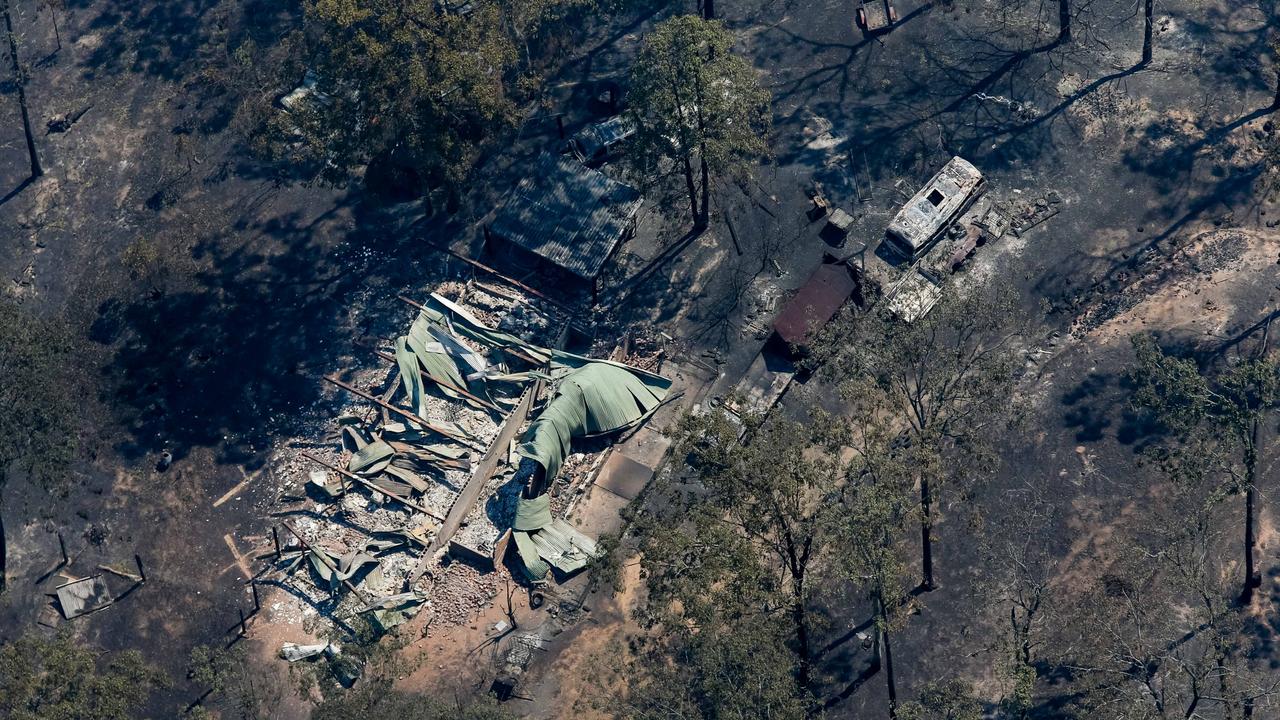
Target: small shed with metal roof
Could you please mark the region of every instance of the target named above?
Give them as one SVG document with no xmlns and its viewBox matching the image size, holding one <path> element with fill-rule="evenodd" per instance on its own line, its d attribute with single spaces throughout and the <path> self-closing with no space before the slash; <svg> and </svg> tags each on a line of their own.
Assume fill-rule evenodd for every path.
<svg viewBox="0 0 1280 720">
<path fill-rule="evenodd" d="M 773 340 L 779 341 L 788 354 L 803 354 L 816 332 L 827 324 L 859 288 L 853 268 L 842 262 L 824 262 L 784 307 L 774 322 Z"/>
<path fill-rule="evenodd" d="M 544 154 L 535 166 L 507 196 L 487 228 L 487 237 L 501 239 L 585 280 L 594 281 L 617 248 L 634 230 L 638 212 L 644 200 L 639 191 L 565 157 Z"/>
</svg>

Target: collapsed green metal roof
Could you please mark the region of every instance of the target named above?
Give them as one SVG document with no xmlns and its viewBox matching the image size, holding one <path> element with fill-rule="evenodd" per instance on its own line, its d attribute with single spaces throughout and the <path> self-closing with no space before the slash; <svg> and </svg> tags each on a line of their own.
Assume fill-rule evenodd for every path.
<svg viewBox="0 0 1280 720">
<path fill-rule="evenodd" d="M 544 469 L 548 478 L 555 477 L 569 452 L 572 439 L 604 434 L 632 427 L 647 419 L 665 398 L 671 383 L 665 378 L 622 365 L 603 361 L 591 361 L 557 352 L 554 362 L 566 370 L 558 383 L 555 395 L 525 434 L 523 442 L 518 449 L 520 455 L 537 461 Z"/>
</svg>

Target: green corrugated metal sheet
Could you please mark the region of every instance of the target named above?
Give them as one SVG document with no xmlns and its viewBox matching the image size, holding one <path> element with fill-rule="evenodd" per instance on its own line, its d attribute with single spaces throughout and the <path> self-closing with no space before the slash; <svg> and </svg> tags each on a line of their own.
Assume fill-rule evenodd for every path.
<svg viewBox="0 0 1280 720">
<path fill-rule="evenodd" d="M 537 548 L 527 532 L 515 531 L 512 536 L 516 543 L 517 553 L 530 580 L 536 581 L 544 579 L 550 570 L 549 564 L 540 559 Z"/>
<path fill-rule="evenodd" d="M 616 432 L 633 426 L 643 421 L 658 407 L 670 388 L 670 380 L 614 363 L 586 361 L 576 366 L 562 365 L 570 370 L 560 379 L 556 394 L 526 433 L 517 452 L 541 464 L 549 478 L 555 477 L 570 449 L 572 438 Z M 557 360 L 579 361 L 579 356 L 558 355 Z"/>
</svg>

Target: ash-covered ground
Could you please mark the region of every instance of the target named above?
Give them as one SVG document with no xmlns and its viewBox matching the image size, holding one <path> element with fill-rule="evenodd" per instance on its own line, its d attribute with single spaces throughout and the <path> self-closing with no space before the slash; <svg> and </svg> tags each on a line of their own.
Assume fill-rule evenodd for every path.
<svg viewBox="0 0 1280 720">
<path fill-rule="evenodd" d="M 1274 68 L 1265 43 L 1277 20 L 1273 4 L 1191 0 L 1158 2 L 1153 61 L 1140 64 L 1141 20 L 1132 2 L 1093 1 L 1076 17 L 1072 42 L 1056 41 L 1056 18 L 1030 4 L 1006 15 L 998 2 L 896 2 L 900 20 L 888 34 L 869 38 L 854 27 L 848 0 L 724 0 L 716 4 L 773 95 L 772 156 L 751 182 L 719 189 L 711 230 L 687 242 L 681 210 L 648 204 L 637 237 L 623 248 L 603 290 L 602 337 L 634 324 L 669 336 L 678 360 L 706 367 L 726 391 L 756 355 L 777 300 L 800 285 L 824 253 L 875 245 L 901 202 L 953 154 L 972 160 L 1005 199 L 1059 197 L 1062 211 L 1033 230 L 984 250 L 967 272 L 1017 288 L 1028 305 L 1050 308 L 1028 357 L 1027 399 L 1035 410 L 1034 432 L 1004 439 L 1006 471 L 987 491 L 998 501 L 1032 484 L 1063 510 L 1045 536 L 1069 566 L 1147 486 L 1131 469 L 1143 430 L 1131 424 L 1117 380 L 1133 330 L 1162 331 L 1224 347 L 1274 309 L 1278 244 L 1260 148 L 1273 135 Z M 484 164 L 472 196 L 454 216 L 425 218 L 420 207 L 381 200 L 360 187 L 326 188 L 260 173 L 240 147 L 244 119 L 230 57 L 248 39 L 266 42 L 293 26 L 296 5 L 237 0 L 68 2 L 56 41 L 47 11 L 16 3 L 36 125 L 88 108 L 68 129 L 40 137 L 48 174 L 29 186 L 12 84 L 0 87 L 0 267 L 8 291 L 38 313 L 67 315 L 84 339 L 84 453 L 67 496 L 53 499 L 15 486 L 5 502 L 14 588 L 0 612 L 0 638 L 33 624 L 46 600 L 34 583 L 57 558 L 57 529 L 84 565 L 127 562 L 136 552 L 147 562 L 149 583 L 116 606 L 75 624 L 86 639 L 110 649 L 137 647 L 179 681 L 156 708 L 183 706 L 202 691 L 183 682 L 191 646 L 225 641 L 247 599 L 242 557 L 265 546 L 275 492 L 269 453 L 283 438 L 322 437 L 342 403 L 319 378 L 371 363 L 355 340 L 394 337 L 406 317 L 395 295 L 422 289 L 444 260 L 426 242 L 478 249 L 476 223 L 538 153 L 559 143 L 554 126 L 536 119 Z M 973 608 L 977 597 L 928 603 L 901 640 L 901 685 L 909 687 L 957 663 L 981 668 L 989 625 Z M 661 13 L 603 30 L 547 82 L 546 104 L 566 113 L 570 131 L 589 120 L 581 89 L 598 79 L 624 76 L 639 38 Z M 803 215 L 814 185 L 857 219 L 847 248 L 834 251 Z M 976 570 L 960 520 L 943 511 L 941 585 L 963 586 Z M 550 665 L 540 716 L 560 716 L 558 669 L 577 667 L 572 645 Z M 883 706 L 874 681 L 832 710 L 853 718 Z M 1274 514 L 1265 510 L 1266 558 L 1275 563 Z M 851 602 L 832 611 L 848 625 L 866 614 Z M 808 384 L 793 389 L 788 407 L 823 392 Z M 165 473 L 153 468 L 165 449 L 176 459 Z M 212 504 L 245 481 L 246 489 L 216 507 Z M 850 668 L 867 660 L 850 649 Z"/>
</svg>

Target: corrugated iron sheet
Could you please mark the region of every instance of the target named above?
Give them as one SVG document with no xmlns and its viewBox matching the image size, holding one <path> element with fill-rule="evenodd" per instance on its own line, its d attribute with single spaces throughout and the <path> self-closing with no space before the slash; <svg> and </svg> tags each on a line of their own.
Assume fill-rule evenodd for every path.
<svg viewBox="0 0 1280 720">
<path fill-rule="evenodd" d="M 643 201 L 637 190 L 566 158 L 543 155 L 534 170 L 509 194 L 490 227 L 493 233 L 585 279 L 593 279 L 599 275 L 605 262 L 625 236 Z"/>
<path fill-rule="evenodd" d="M 839 264 L 822 264 L 786 305 L 775 321 L 774 329 L 779 338 L 789 345 L 804 346 L 813 332 L 825 325 L 848 299 L 857 287 L 857 283 L 846 266 Z"/>
</svg>

